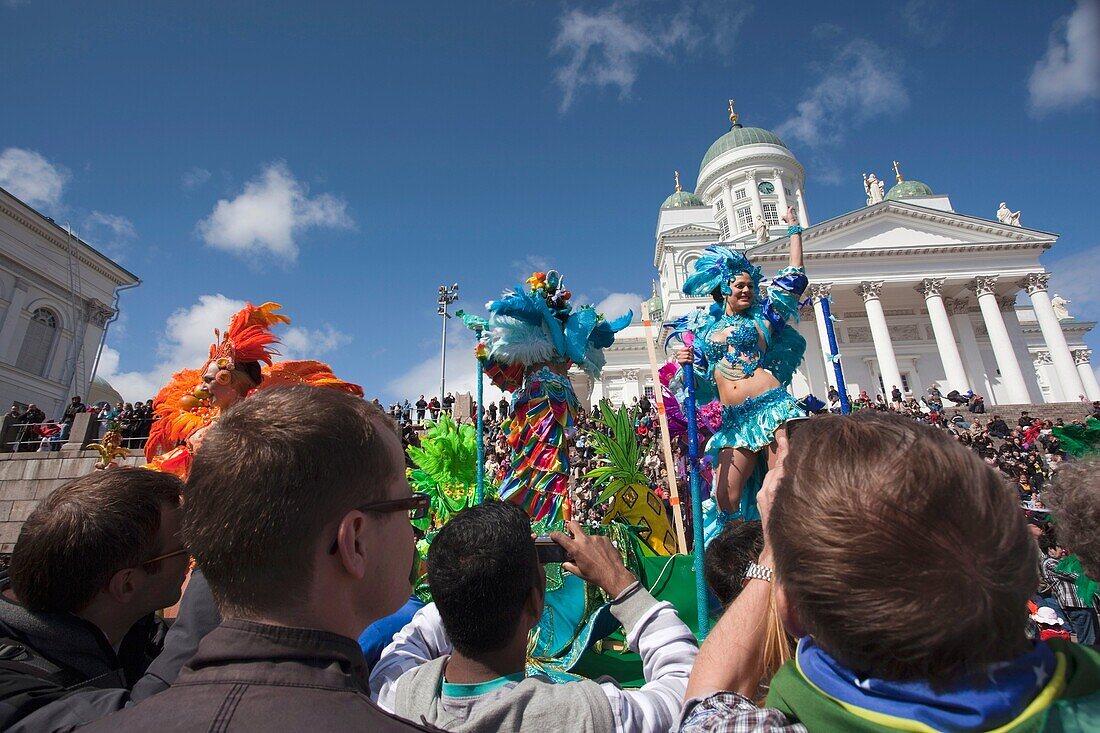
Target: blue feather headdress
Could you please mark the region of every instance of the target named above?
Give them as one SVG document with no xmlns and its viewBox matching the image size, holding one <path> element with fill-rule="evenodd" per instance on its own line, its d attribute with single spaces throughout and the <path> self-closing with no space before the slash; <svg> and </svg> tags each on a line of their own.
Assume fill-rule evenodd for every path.
<svg viewBox="0 0 1100 733">
<path fill-rule="evenodd" d="M 754 286 L 758 291 L 761 278 L 761 271 L 759 267 L 753 266 L 743 253 L 721 245 L 713 245 L 705 249 L 706 253 L 694 263 L 695 273 L 684 282 L 683 291 L 687 296 L 700 297 L 709 295 L 718 287 L 723 295 L 731 295 L 730 281 L 742 273 L 746 273 L 752 278 Z"/>
</svg>

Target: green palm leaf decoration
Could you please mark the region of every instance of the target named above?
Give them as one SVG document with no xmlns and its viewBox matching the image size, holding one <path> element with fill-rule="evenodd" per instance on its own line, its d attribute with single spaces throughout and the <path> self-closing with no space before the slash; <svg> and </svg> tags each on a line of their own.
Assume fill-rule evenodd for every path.
<svg viewBox="0 0 1100 733">
<path fill-rule="evenodd" d="M 424 531 L 441 527 L 451 516 L 474 502 L 477 473 L 477 434 L 473 425 L 459 425 L 444 412 L 436 422 L 427 421 L 427 429 L 421 439 L 421 447 L 409 446 L 405 449 L 416 467 L 409 472 L 409 480 L 414 490 L 431 496 L 431 507 L 428 517 L 413 522 L 414 526 Z"/>
</svg>

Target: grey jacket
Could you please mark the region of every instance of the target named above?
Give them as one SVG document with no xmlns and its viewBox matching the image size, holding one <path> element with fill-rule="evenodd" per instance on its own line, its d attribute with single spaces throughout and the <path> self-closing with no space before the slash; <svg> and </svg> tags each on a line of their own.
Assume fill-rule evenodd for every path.
<svg viewBox="0 0 1100 733">
<path fill-rule="evenodd" d="M 370 700 L 365 659 L 355 640 L 319 630 L 282 627 L 230 619 L 206 636 L 170 688 L 154 697 L 80 729 L 81 733 L 180 733 L 198 731 L 225 733 L 376 730 L 382 733 L 439 730 L 412 724 L 382 710 Z"/>
<path fill-rule="evenodd" d="M 194 653 L 201 639 L 221 621 L 205 578 L 195 570 L 182 600 L 178 619 L 165 636 L 163 651 L 147 667 L 126 673 L 122 662 L 114 670 L 113 651 L 99 633 L 100 642 L 93 643 L 94 635 L 88 635 L 88 640 L 77 645 L 75 640 L 66 641 L 67 647 L 57 645 L 65 639 L 57 636 L 53 641 L 38 636 L 30 643 L 44 653 L 55 654 L 69 665 L 78 664 L 90 674 L 100 669 L 95 684 L 69 689 L 25 676 L 11 681 L 36 688 L 34 705 L 21 704 L 19 710 L 0 704 L 0 729 L 14 733 L 49 733 L 70 728 L 74 725 L 96 720 L 166 689 L 175 679 L 183 665 Z M 7 607 L 0 605 L 1 620 L 18 611 L 27 612 L 16 604 Z"/>
</svg>

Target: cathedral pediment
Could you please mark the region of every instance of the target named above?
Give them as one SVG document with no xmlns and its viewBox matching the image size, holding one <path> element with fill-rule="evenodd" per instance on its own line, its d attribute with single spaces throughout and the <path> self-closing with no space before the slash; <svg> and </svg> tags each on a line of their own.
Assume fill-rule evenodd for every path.
<svg viewBox="0 0 1100 733">
<path fill-rule="evenodd" d="M 864 254 L 907 254 L 921 250 L 946 251 L 963 251 L 997 247 L 1047 247 L 1055 240 L 1056 235 L 1038 230 L 1006 225 L 994 220 L 987 220 L 958 213 L 927 208 L 904 202 L 888 201 L 851 212 L 810 227 L 804 232 L 804 251 L 808 254 L 818 253 L 822 255 L 849 256 Z M 749 257 L 785 254 L 788 250 L 788 238 L 784 238 L 750 249 Z"/>
<path fill-rule="evenodd" d="M 714 227 L 709 227 L 697 224 L 689 224 L 677 227 L 664 232 L 660 235 L 662 239 L 677 238 L 688 238 L 709 237 L 716 238 L 720 233 L 718 228 Z"/>
</svg>

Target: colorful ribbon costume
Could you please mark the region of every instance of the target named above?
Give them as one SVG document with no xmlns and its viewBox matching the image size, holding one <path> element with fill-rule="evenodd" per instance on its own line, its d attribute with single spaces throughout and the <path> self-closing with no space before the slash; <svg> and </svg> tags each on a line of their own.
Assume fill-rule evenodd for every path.
<svg viewBox="0 0 1100 733">
<path fill-rule="evenodd" d="M 488 304 L 489 320 L 459 312 L 468 326 L 481 334 L 476 353 L 491 381 L 503 391 L 512 392 L 511 419 L 505 424 L 512 462 L 499 488 L 500 497 L 521 505 L 533 520 L 562 521 L 568 486 L 568 437 L 572 434 L 574 416 L 579 406 L 566 372 L 572 363 L 597 378 L 605 362 L 602 351 L 613 344 L 615 334 L 631 323 L 632 312 L 609 322 L 590 305 L 574 310 L 569 301 L 571 293 L 563 288 L 561 276 L 555 271 L 533 273 L 525 285 Z"/>
<path fill-rule="evenodd" d="M 758 453 L 774 440 L 775 433 L 786 421 L 807 416 L 787 390 L 805 352 L 806 341 L 788 322 L 798 319 L 799 298 L 809 284 L 803 267 L 785 267 L 765 288 L 760 288 L 761 272 L 741 252 L 715 244 L 695 264 L 695 271 L 682 287 L 685 294 L 696 297 L 730 295 L 730 282 L 744 272 L 752 278 L 757 300 L 743 313 L 727 315 L 721 299 L 706 311 L 696 310 L 672 322 L 670 340 L 675 337 L 693 349 L 697 399 L 702 416 L 720 409 L 721 421 L 706 444 L 706 453 L 716 463 L 719 451 L 728 448 L 744 448 Z M 712 496 L 703 507 L 708 541 L 730 518 L 758 518 L 755 498 L 767 465 L 760 459 L 741 493 L 741 504 L 737 512 L 720 513 Z M 715 372 L 732 381 L 751 377 L 758 370 L 768 371 L 780 385 L 735 405 L 719 404 Z M 674 397 L 683 402 L 682 376 L 678 375 L 667 384 Z"/>
<path fill-rule="evenodd" d="M 145 449 L 148 468 L 172 473 L 186 480 L 193 453 L 206 429 L 216 420 L 220 409 L 211 402 L 202 378 L 212 363 L 218 366 L 216 379 L 223 383 L 231 382 L 233 370 L 263 363 L 259 370 L 260 382 L 246 397 L 260 390 L 304 384 L 315 387 L 337 389 L 359 397 L 363 396 L 363 388 L 336 378 L 327 364 L 316 361 L 291 361 L 273 362 L 272 356 L 279 354 L 273 347 L 279 339 L 270 331 L 275 324 L 288 324 L 290 319 L 279 312 L 281 305 L 267 302 L 258 307 L 249 304 L 233 316 L 224 335 L 215 330 L 216 342 L 210 346 L 209 358 L 202 369 L 185 369 L 176 373 L 154 399 L 154 421 Z"/>
</svg>

